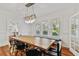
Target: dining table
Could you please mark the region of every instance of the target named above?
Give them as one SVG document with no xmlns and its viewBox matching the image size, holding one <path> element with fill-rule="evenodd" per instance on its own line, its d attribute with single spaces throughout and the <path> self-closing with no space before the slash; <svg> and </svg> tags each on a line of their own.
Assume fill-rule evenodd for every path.
<svg viewBox="0 0 79 59">
<path fill-rule="evenodd" d="M 10 36 L 11 40 L 12 39 L 20 41 L 26 43 L 30 44 L 43 49 L 47 50 L 55 41 L 56 40 L 52 40 L 47 38 L 42 37 L 41 39 L 41 37 L 33 36 L 21 35 L 23 36 L 16 36 L 18 37 Z"/>
</svg>

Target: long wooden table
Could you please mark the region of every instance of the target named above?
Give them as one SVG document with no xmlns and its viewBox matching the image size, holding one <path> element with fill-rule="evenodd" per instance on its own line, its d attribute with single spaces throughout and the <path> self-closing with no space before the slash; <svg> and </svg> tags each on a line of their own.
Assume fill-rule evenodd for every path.
<svg viewBox="0 0 79 59">
<path fill-rule="evenodd" d="M 55 42 L 55 40 L 52 40 L 44 38 L 37 37 L 31 36 L 19 36 L 17 37 L 10 37 L 12 38 L 26 43 L 31 44 L 36 46 L 47 50 L 50 46 L 51 44 Z"/>
</svg>

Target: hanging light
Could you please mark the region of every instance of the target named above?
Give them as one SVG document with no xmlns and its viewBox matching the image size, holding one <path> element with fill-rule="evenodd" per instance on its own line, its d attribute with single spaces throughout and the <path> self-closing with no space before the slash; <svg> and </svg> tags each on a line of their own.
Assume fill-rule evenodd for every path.
<svg viewBox="0 0 79 59">
<path fill-rule="evenodd" d="M 34 15 L 26 16 L 25 19 L 25 23 L 33 23 L 36 19 L 35 13 Z"/>
<path fill-rule="evenodd" d="M 25 18 L 25 23 L 33 23 L 36 19 L 36 14 L 34 12 L 33 4 L 35 3 L 29 3 L 26 5 L 27 9 L 27 16 L 23 17 Z M 31 5 L 32 7 L 33 14 L 29 15 L 28 9 Z"/>
</svg>

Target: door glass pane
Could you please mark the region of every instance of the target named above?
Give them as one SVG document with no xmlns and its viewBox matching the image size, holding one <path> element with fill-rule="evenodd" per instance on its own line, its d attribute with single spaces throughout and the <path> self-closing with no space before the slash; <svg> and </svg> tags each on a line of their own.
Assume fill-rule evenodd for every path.
<svg viewBox="0 0 79 59">
<path fill-rule="evenodd" d="M 79 52 L 79 16 L 78 18 L 79 15 L 77 15 L 73 17 L 71 21 L 71 48 L 74 49 L 78 54 Z"/>
<path fill-rule="evenodd" d="M 35 27 L 36 29 L 36 35 L 39 36 L 41 35 L 41 26 L 38 22 Z"/>
<path fill-rule="evenodd" d="M 52 25 L 52 36 L 58 36 L 59 34 L 60 29 L 59 25 L 59 21 L 55 20 Z"/>
</svg>

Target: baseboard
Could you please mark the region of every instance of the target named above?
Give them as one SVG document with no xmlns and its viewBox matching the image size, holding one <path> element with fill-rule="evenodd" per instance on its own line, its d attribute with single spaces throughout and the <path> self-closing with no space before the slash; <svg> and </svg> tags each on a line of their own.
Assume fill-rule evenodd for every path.
<svg viewBox="0 0 79 59">
<path fill-rule="evenodd" d="M 6 43 L 2 44 L 0 44 L 0 47 L 5 46 L 9 44 L 7 41 Z"/>
<path fill-rule="evenodd" d="M 65 45 L 62 45 L 62 47 L 69 49 L 69 47 Z"/>
<path fill-rule="evenodd" d="M 65 48 L 69 50 L 69 48 L 64 46 L 61 47 Z"/>
</svg>

